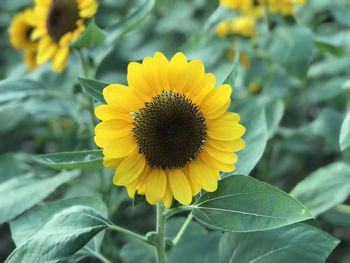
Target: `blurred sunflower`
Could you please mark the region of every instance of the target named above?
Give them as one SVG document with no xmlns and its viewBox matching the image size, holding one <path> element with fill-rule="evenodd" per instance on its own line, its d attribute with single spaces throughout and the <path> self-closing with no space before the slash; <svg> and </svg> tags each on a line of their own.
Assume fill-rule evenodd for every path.
<svg viewBox="0 0 350 263">
<path fill-rule="evenodd" d="M 11 22 L 9 29 L 10 38 L 10 42 L 15 48 L 24 50 L 24 60 L 29 69 L 33 69 L 37 67 L 37 64 L 35 59 L 37 51 L 37 43 L 31 39 L 31 35 L 34 29 L 33 20 L 33 9 L 29 8 L 23 11 L 15 16 Z"/>
<path fill-rule="evenodd" d="M 37 64 L 42 64 L 50 60 L 52 61 L 53 71 L 60 72 L 65 69 L 70 53 L 70 49 L 69 45 L 76 40 L 85 29 L 85 20 L 93 17 L 97 10 L 98 6 L 96 0 L 35 0 L 35 28 L 32 34 L 32 39 L 37 40 L 38 42 Z"/>
<path fill-rule="evenodd" d="M 206 73 L 203 63 L 198 60 L 187 61 L 186 57 L 181 53 L 177 53 L 169 62 L 162 53 L 158 52 L 152 57 L 146 57 L 142 63 L 131 62 L 128 67 L 128 86 L 117 84 L 111 84 L 102 91 L 107 104 L 98 106 L 95 110 L 96 116 L 102 120 L 95 128 L 95 143 L 103 149 L 105 166 L 116 169 L 113 181 L 117 186 L 126 186 L 129 196 L 133 197 L 136 193 L 146 196 L 146 200 L 152 205 L 162 201 L 166 207 L 171 207 L 173 197 L 182 204 L 187 205 L 191 203 L 192 197 L 202 189 L 211 192 L 216 190 L 221 171 L 229 172 L 234 170 L 237 159 L 236 152 L 244 148 L 244 142 L 241 137 L 245 132 L 245 128 L 239 123 L 240 117 L 237 113 L 227 112 L 231 99 L 231 86 L 224 84 L 215 88 L 216 80 L 213 74 Z"/>
</svg>

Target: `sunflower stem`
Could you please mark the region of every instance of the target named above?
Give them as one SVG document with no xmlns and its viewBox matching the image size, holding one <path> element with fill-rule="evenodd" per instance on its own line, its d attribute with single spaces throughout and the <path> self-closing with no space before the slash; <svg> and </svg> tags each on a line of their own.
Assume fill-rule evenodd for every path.
<svg viewBox="0 0 350 263">
<path fill-rule="evenodd" d="M 157 206 L 157 221 L 156 232 L 155 247 L 157 258 L 157 263 L 166 263 L 167 261 L 165 249 L 165 224 L 166 218 L 164 214 L 164 208 L 163 206 L 160 202 Z"/>
<path fill-rule="evenodd" d="M 190 213 L 189 213 L 184 223 L 179 231 L 173 240 L 173 246 L 176 246 L 179 241 L 183 235 L 193 218 L 193 216 L 192 212 Z"/>
<path fill-rule="evenodd" d="M 84 55 L 82 49 L 78 49 L 78 53 L 81 63 L 83 71 L 84 76 L 85 78 L 89 78 L 89 64 L 86 57 Z"/>
<path fill-rule="evenodd" d="M 193 206 L 181 206 L 171 209 L 167 210 L 164 214 L 166 218 L 168 218 L 178 213 L 186 211 L 192 211 L 195 206 L 191 205 Z"/>
<path fill-rule="evenodd" d="M 112 224 L 108 226 L 109 229 L 125 234 L 126 234 L 139 240 L 149 244 L 152 245 L 154 245 L 153 242 L 152 242 L 146 238 L 146 237 L 129 230 L 114 224 Z"/>
</svg>

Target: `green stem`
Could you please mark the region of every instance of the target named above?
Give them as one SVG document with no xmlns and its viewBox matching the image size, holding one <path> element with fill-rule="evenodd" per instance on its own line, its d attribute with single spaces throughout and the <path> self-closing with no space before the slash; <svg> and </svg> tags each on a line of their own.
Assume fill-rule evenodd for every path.
<svg viewBox="0 0 350 263">
<path fill-rule="evenodd" d="M 173 240 L 173 244 L 175 247 L 183 235 L 190 223 L 193 218 L 193 216 L 192 212 L 191 212 L 186 219 L 184 223 L 179 231 Z"/>
<path fill-rule="evenodd" d="M 157 263 L 166 263 L 167 261 L 165 250 L 165 223 L 166 219 L 164 213 L 164 208 L 162 204 L 161 203 L 157 205 L 157 219 L 156 234 L 155 247 L 157 258 Z"/>
<path fill-rule="evenodd" d="M 114 225 L 109 225 L 108 228 L 130 236 L 135 238 L 146 243 L 150 244 L 151 245 L 155 245 L 145 237 L 134 232 L 119 226 L 112 224 Z"/>
<path fill-rule="evenodd" d="M 193 206 L 180 206 L 169 210 L 164 213 L 165 217 L 168 218 L 178 213 L 186 211 L 192 211 L 195 206 L 191 205 Z"/>
<path fill-rule="evenodd" d="M 78 49 L 78 53 L 82 66 L 84 77 L 87 78 L 89 77 L 89 64 L 86 58 L 86 56 L 84 56 L 82 49 Z"/>
</svg>

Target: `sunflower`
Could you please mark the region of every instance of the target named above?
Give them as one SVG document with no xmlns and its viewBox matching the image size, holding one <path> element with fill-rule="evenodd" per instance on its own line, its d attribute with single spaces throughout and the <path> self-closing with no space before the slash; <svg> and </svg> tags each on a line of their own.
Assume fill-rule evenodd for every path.
<svg viewBox="0 0 350 263">
<path fill-rule="evenodd" d="M 31 35 L 34 29 L 34 24 L 32 23 L 33 19 L 33 9 L 29 8 L 23 11 L 14 17 L 9 28 L 10 42 L 15 48 L 24 50 L 24 60 L 27 65 L 29 69 L 33 69 L 37 67 L 37 62 L 36 64 L 35 58 L 37 51 L 37 43 L 31 39 Z"/>
<path fill-rule="evenodd" d="M 38 64 L 42 64 L 50 60 L 52 61 L 53 71 L 60 72 L 65 69 L 70 53 L 70 44 L 76 40 L 85 29 L 85 20 L 93 17 L 97 10 L 97 4 L 96 0 L 36 0 L 35 5 L 35 23 L 36 27 L 32 34 L 32 38 L 39 41 L 38 47 L 37 62 Z"/>
<path fill-rule="evenodd" d="M 117 84 L 112 84 L 104 88 L 103 95 L 107 103 L 96 107 L 95 112 L 97 117 L 102 120 L 95 128 L 95 143 L 103 149 L 105 166 L 116 170 L 113 179 L 113 183 L 119 186 L 125 186 L 131 199 L 137 193 L 145 196 L 147 201 L 152 205 L 162 201 L 167 208 L 171 206 L 173 198 L 182 204 L 187 205 L 191 203 L 193 197 L 202 189 L 211 192 L 216 190 L 220 176 L 220 171 L 228 172 L 234 170 L 238 158 L 235 152 L 244 148 L 244 142 L 241 138 L 245 131 L 244 127 L 239 123 L 240 117 L 237 113 L 227 112 L 231 99 L 232 90 L 230 85 L 224 84 L 215 88 L 216 79 L 213 74 L 206 73 L 203 63 L 197 59 L 188 62 L 184 54 L 178 53 L 169 61 L 162 53 L 158 52 L 152 57 L 146 57 L 142 63 L 131 62 L 128 66 L 128 86 Z"/>
</svg>

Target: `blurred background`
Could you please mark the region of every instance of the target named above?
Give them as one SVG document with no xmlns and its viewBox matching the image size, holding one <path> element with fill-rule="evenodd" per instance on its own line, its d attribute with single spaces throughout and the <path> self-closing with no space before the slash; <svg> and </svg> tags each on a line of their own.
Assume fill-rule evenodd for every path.
<svg viewBox="0 0 350 263">
<path fill-rule="evenodd" d="M 252 176 L 289 192 L 301 181 L 316 170 L 338 161 L 350 163 L 350 151 L 339 147 L 339 140 L 342 124 L 350 107 L 350 0 L 311 0 L 297 6 L 293 15 L 273 15 L 256 19 L 253 33 L 225 31 L 223 22 L 235 20 L 240 14 L 219 5 L 219 1 L 193 0 L 158 0 L 155 7 L 143 22 L 119 40 L 113 50 L 98 68 L 96 79 L 109 83 L 126 83 L 127 64 L 131 61 L 138 61 L 161 50 L 169 58 L 178 51 L 184 52 L 189 59 L 202 59 L 208 72 L 213 72 L 217 77 L 217 83 L 221 83 L 228 78 L 234 64 L 235 57 L 240 56 L 238 74 L 235 82 L 232 109 L 242 112 L 242 121 L 255 123 L 247 126 L 256 131 L 250 135 L 252 143 L 247 150 L 247 156 L 256 166 L 252 172 Z M 83 92 L 76 78 L 81 75 L 80 61 L 74 54 L 63 74 L 53 74 L 48 64 L 29 72 L 22 60 L 22 54 L 9 45 L 8 27 L 14 15 L 33 3 L 28 0 L 2 0 L 0 8 L 0 78 L 5 80 L 0 85 L 0 183 L 13 177 L 33 173 L 50 174 L 54 172 L 33 162 L 30 156 L 37 154 L 77 150 L 96 149 L 93 140 L 93 128 L 97 120 L 91 121 L 90 99 Z M 153 208 L 143 203 L 134 208 L 123 189 L 111 186 L 112 171 L 105 170 L 104 182 L 100 183 L 100 174 L 95 169 L 83 171 L 83 176 L 56 191 L 48 200 L 82 195 L 101 196 L 110 207 L 109 215 L 112 220 L 141 233 L 145 233 L 154 227 Z M 327 262 L 332 263 L 350 263 L 350 182 L 348 182 L 347 199 L 320 213 L 314 224 L 341 240 Z M 124 18 L 130 12 L 143 5 L 143 1 L 113 0 L 101 0 L 95 21 L 98 26 L 104 29 Z M 125 261 L 121 249 L 126 240 L 112 234 L 107 236 L 102 250 L 107 257 Z M 15 249 L 8 224 L 1 224 L 0 229 L 0 263 Z M 30 89 L 24 89 L 18 83 L 9 89 L 6 82 L 20 77 L 41 82 Z M 327 184 L 340 187 L 329 174 L 329 180 L 325 181 L 321 190 L 327 192 Z M 96 262 L 89 257 L 80 262 Z M 242 25 L 243 29 L 249 29 L 249 25 Z M 319 186 L 310 184 L 311 189 Z M 262 108 L 265 115 L 261 117 Z"/>
</svg>

